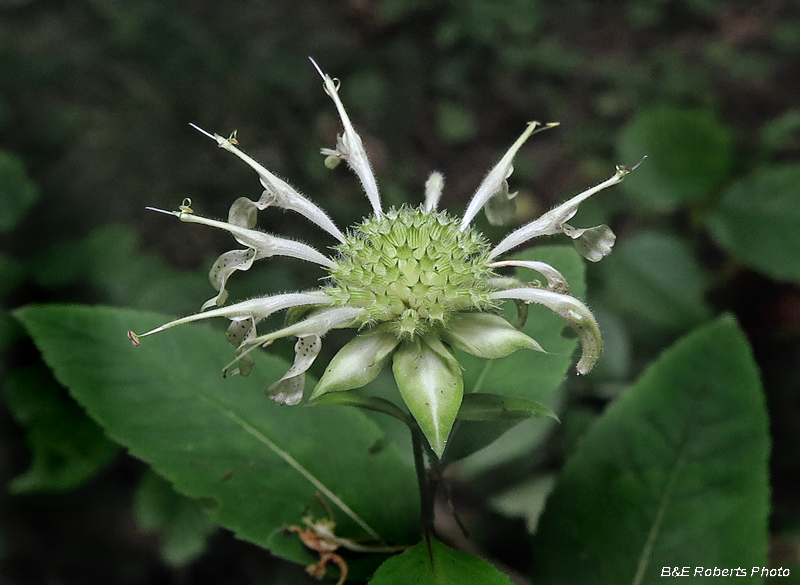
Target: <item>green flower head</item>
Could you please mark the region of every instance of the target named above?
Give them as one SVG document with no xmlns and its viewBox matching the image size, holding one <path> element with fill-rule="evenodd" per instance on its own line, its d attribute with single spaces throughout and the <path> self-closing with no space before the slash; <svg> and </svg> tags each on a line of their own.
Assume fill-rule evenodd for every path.
<svg viewBox="0 0 800 585">
<path fill-rule="evenodd" d="M 167 212 L 183 221 L 203 224 L 230 232 L 242 247 L 222 254 L 210 270 L 210 280 L 217 292 L 197 313 L 171 322 L 144 334 L 128 333 L 137 346 L 140 338 L 181 324 L 216 317 L 229 318 L 228 340 L 235 346 L 235 359 L 226 369 L 246 376 L 255 364 L 250 352 L 282 338 L 297 337 L 295 361 L 284 376 L 267 389 L 267 395 L 280 404 L 295 405 L 304 397 L 305 374 L 321 350 L 321 338 L 333 328 L 354 328 L 357 334 L 334 356 L 310 397 L 312 401 L 325 394 L 359 388 L 374 380 L 390 361 L 402 397 L 437 455 L 441 456 L 463 398 L 462 369 L 450 349 L 454 347 L 485 359 L 501 358 L 519 349 L 544 351 L 541 346 L 498 314 L 503 302 L 540 303 L 564 318 L 580 337 L 582 353 L 576 369 L 581 375 L 590 371 L 600 356 L 602 342 L 598 325 L 590 310 L 579 300 L 569 295 L 568 283 L 554 267 L 542 262 L 500 259 L 503 255 L 539 236 L 565 233 L 584 257 L 596 262 L 609 253 L 616 237 L 606 225 L 580 230 L 567 225 L 581 202 L 600 191 L 621 181 L 631 169 L 618 166 L 614 176 L 517 229 L 493 246 L 471 223 L 482 208 L 492 224 L 513 217 L 513 201 L 507 183 L 517 151 L 534 132 L 556 125 L 532 122 L 479 185 L 462 218 L 437 209 L 443 186 L 443 175 L 434 172 L 426 182 L 423 204 L 383 210 L 378 187 L 364 148 L 339 98 L 339 84 L 317 68 L 344 126 L 334 149 L 321 149 L 329 168 L 344 160 L 360 181 L 373 212 L 346 233 L 341 232 L 323 210 L 238 148 L 235 135 L 227 138 L 198 129 L 257 171 L 264 191 L 257 201 L 239 197 L 231 206 L 227 222 L 196 216 L 186 200 L 178 211 Z M 233 273 L 250 269 L 255 261 L 275 255 L 288 256 L 319 265 L 324 274 L 323 285 L 316 290 L 267 296 L 227 305 L 226 283 Z M 303 243 L 255 230 L 257 212 L 274 206 L 296 212 L 326 231 L 336 242 L 329 256 Z M 497 275 L 499 267 L 515 267 L 540 273 L 547 285 Z M 266 334 L 256 332 L 259 322 L 276 312 L 288 309 L 286 326 Z"/>
</svg>

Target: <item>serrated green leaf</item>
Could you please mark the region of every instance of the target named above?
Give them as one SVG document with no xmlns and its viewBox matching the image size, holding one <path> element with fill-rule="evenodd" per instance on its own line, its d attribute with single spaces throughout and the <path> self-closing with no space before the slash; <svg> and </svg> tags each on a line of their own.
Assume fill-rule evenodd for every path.
<svg viewBox="0 0 800 585">
<path fill-rule="evenodd" d="M 150 470 L 143 477 L 136 494 L 134 505 L 134 510 L 139 529 L 146 532 L 160 532 L 161 554 L 165 561 L 172 566 L 183 566 L 200 556 L 204 550 L 206 541 L 215 529 L 214 523 L 208 514 L 203 510 L 198 501 L 178 494 L 168 482 Z"/>
<path fill-rule="evenodd" d="M 800 230 L 796 229 L 800 221 L 800 165 L 786 165 L 762 170 L 752 176 L 732 184 L 725 192 L 716 209 L 707 221 L 710 231 L 719 244 L 736 259 L 773 278 L 783 281 L 800 282 Z"/>
<path fill-rule="evenodd" d="M 662 106 L 640 113 L 626 128 L 621 135 L 617 157 L 626 164 L 634 164 L 647 154 L 648 160 L 625 180 L 622 187 L 635 201 L 647 209 L 664 212 L 673 210 L 682 205 L 689 205 L 706 200 L 715 188 L 727 177 L 733 162 L 732 135 L 729 129 L 721 124 L 710 112 Z"/>
<path fill-rule="evenodd" d="M 423 541 L 385 562 L 376 572 L 369 585 L 503 585 L 511 585 L 509 577 L 496 569 L 486 561 L 464 552 L 454 550 L 432 538 L 429 546 Z"/>
<path fill-rule="evenodd" d="M 7 232 L 13 229 L 23 218 L 30 208 L 38 199 L 38 189 L 36 185 L 28 176 L 22 161 L 19 157 L 9 152 L 0 150 L 0 208 L 2 212 L 0 216 L 0 233 Z"/>
<path fill-rule="evenodd" d="M 14 494 L 69 491 L 81 486 L 112 460 L 118 451 L 118 446 L 107 439 L 100 428 L 75 404 L 69 400 L 65 393 L 51 378 L 43 367 L 38 368 L 31 366 L 12 369 L 3 382 L 3 398 L 14 419 L 24 428 L 26 441 L 32 457 L 30 468 L 9 483 L 9 491 Z"/>
<path fill-rule="evenodd" d="M 675 236 L 653 232 L 642 232 L 622 242 L 601 267 L 605 280 L 607 303 L 621 313 L 640 319 L 670 330 L 687 329 L 709 317 L 711 312 L 704 298 L 707 286 L 700 263 L 686 244 Z"/>
<path fill-rule="evenodd" d="M 145 339 L 140 347 L 132 347 L 124 333 L 129 329 L 144 331 L 165 321 L 163 316 L 126 310 L 72 306 L 26 307 L 16 312 L 60 381 L 111 436 L 169 480 L 179 492 L 211 502 L 215 520 L 241 537 L 265 547 L 282 556 L 308 565 L 314 559 L 294 535 L 282 535 L 282 526 L 300 524 L 310 505 L 319 507 L 314 493 L 321 492 L 336 511 L 337 535 L 358 538 L 377 535 L 398 544 L 414 539 L 419 514 L 413 470 L 404 464 L 393 444 L 374 452 L 370 448 L 383 437 L 376 425 L 360 412 L 349 408 L 282 407 L 265 398 L 263 390 L 285 372 L 288 364 L 272 356 L 254 353 L 257 364 L 251 377 L 222 379 L 220 372 L 232 354 L 223 334 L 199 325 L 189 325 Z"/>
<path fill-rule="evenodd" d="M 766 564 L 768 497 L 767 467 L 769 448 L 766 409 L 756 366 L 746 339 L 732 318 L 724 317 L 698 329 L 665 352 L 624 395 L 619 398 L 591 428 L 569 460 L 549 498 L 533 541 L 534 559 L 533 577 L 536 583 L 635 584 L 662 583 L 662 567 L 752 567 Z"/>
</svg>

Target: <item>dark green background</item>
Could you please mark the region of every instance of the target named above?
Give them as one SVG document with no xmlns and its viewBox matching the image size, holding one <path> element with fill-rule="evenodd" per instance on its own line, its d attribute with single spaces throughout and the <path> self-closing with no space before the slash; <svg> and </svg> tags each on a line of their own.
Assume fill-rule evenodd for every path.
<svg viewBox="0 0 800 585">
<path fill-rule="evenodd" d="M 368 149 L 386 204 L 421 201 L 426 174 L 439 169 L 446 177 L 443 207 L 460 213 L 480 180 L 531 119 L 562 122 L 560 127 L 532 138 L 516 159 L 511 189 L 519 191 L 519 222 L 612 174 L 614 164 L 634 165 L 645 153 L 651 157 L 624 183 L 584 205 L 573 224 L 582 227 L 608 222 L 619 237 L 611 257 L 587 268 L 589 305 L 596 311 L 607 342 L 605 356 L 590 377 L 569 380 L 564 423 L 541 451 L 524 454 L 454 490 L 467 510 L 481 509 L 480 501 L 540 473 L 560 469 L 565 456 L 591 422 L 667 345 L 724 310 L 735 314 L 751 343 L 763 377 L 771 419 L 772 549 L 774 566 L 798 564 L 800 545 L 800 422 L 800 267 L 798 167 L 800 144 L 800 8 L 791 1 L 627 0 L 623 2 L 490 0 L 414 1 L 131 2 L 19 0 L 0 4 L 0 299 L 0 348 L 4 357 L 0 372 L 7 405 L 0 409 L 0 482 L 7 483 L 31 466 L 27 441 L 47 445 L 41 491 L 64 493 L 4 493 L 0 502 L 0 583 L 259 583 L 303 580 L 303 569 L 276 562 L 266 553 L 218 532 L 200 560 L 176 569 L 161 560 L 157 538 L 137 530 L 132 505 L 145 466 L 120 454 L 94 478 L 59 473 L 72 454 L 51 449 L 78 432 L 97 461 L 114 453 L 47 376 L 31 343 L 5 310 L 36 302 L 98 303 L 178 314 L 190 313 L 214 293 L 204 275 L 218 254 L 231 248 L 227 235 L 144 211 L 145 205 L 172 209 L 189 196 L 197 213 L 222 218 L 235 198 L 261 192 L 252 172 L 187 125 L 191 122 L 224 135 L 237 128 L 240 146 L 325 208 L 341 228 L 359 220 L 369 207 L 354 178 L 343 169 L 325 170 L 317 149 L 333 146 L 340 123 L 307 56 L 343 82 L 341 95 Z M 278 259 L 231 282 L 232 298 L 314 286 L 317 276 L 300 263 Z M 272 210 L 260 216 L 260 227 L 325 248 L 330 239 L 297 216 Z M 528 545 L 498 540 L 504 561 L 524 572 L 530 560 Z M 20 400 L 20 384 L 42 389 L 35 405 Z M 495 242 L 506 230 L 488 227 L 481 216 L 479 224 Z"/>
</svg>

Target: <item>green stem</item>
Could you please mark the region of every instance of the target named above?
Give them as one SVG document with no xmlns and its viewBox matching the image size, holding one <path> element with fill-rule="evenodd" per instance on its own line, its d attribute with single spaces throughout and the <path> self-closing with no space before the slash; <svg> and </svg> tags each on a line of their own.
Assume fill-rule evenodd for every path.
<svg viewBox="0 0 800 585">
<path fill-rule="evenodd" d="M 430 542 L 430 538 L 434 535 L 434 509 L 435 499 L 434 494 L 430 490 L 430 486 L 429 473 L 425 463 L 424 446 L 426 440 L 418 426 L 415 424 L 410 426 L 415 466 L 420 496 L 420 516 L 423 536 L 426 542 Z"/>
</svg>

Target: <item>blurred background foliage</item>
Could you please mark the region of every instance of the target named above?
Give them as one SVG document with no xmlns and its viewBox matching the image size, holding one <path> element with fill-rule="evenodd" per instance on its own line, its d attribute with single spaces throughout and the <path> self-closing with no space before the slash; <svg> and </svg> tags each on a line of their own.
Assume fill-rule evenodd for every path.
<svg viewBox="0 0 800 585">
<path fill-rule="evenodd" d="M 518 156 L 511 189 L 518 189 L 517 224 L 612 174 L 614 164 L 645 163 L 620 186 L 587 202 L 573 224 L 609 223 L 619 236 L 612 256 L 588 268 L 588 304 L 595 309 L 606 339 L 606 353 L 592 376 L 570 380 L 563 423 L 543 447 L 522 431 L 506 435 L 490 459 L 475 458 L 452 474 L 456 504 L 532 525 L 555 472 L 590 423 L 667 345 L 717 314 L 733 311 L 748 335 L 762 371 L 772 421 L 772 563 L 800 568 L 800 229 L 800 5 L 789 0 L 625 0 L 621 2 L 494 0 L 204 1 L 2 0 L 0 4 L 0 338 L 3 407 L 0 411 L 0 477 L 8 489 L 0 500 L 0 583 L 295 583 L 306 579 L 302 570 L 210 528 L 199 509 L 110 443 L 51 377 L 8 310 L 36 301 L 104 304 L 188 315 L 213 294 L 205 274 L 216 256 L 230 247 L 227 235 L 145 211 L 145 205 L 173 209 L 187 196 L 204 216 L 223 217 L 236 196 L 259 197 L 254 173 L 189 127 L 190 122 L 224 135 L 238 128 L 241 147 L 325 208 L 341 227 L 357 222 L 369 207 L 355 180 L 343 169 L 325 170 L 318 148 L 333 146 L 340 122 L 306 56 L 343 81 L 342 97 L 368 148 L 387 205 L 421 200 L 427 174 L 438 169 L 446 178 L 443 206 L 459 213 L 486 172 L 533 118 L 562 125 L 533 139 Z M 232 299 L 313 286 L 318 275 L 300 263 L 277 259 L 231 282 Z M 331 242 L 298 217 L 273 211 L 260 214 L 260 227 L 325 248 Z M 505 562 L 524 571 L 526 547 L 494 536 Z M 480 224 L 495 240 L 503 230 Z"/>
</svg>

